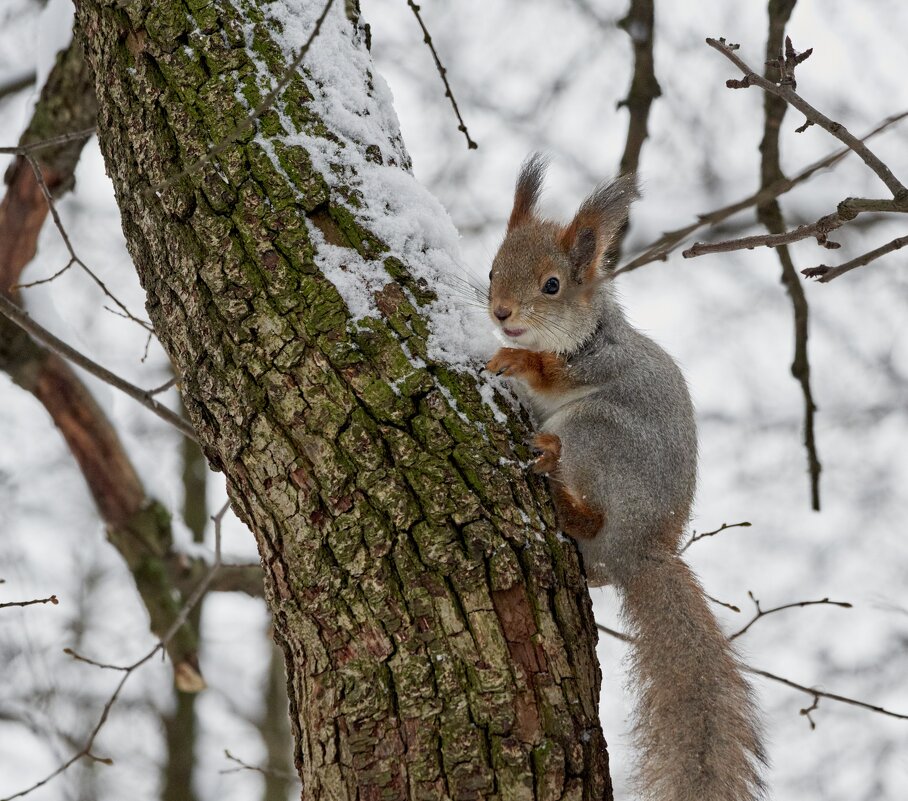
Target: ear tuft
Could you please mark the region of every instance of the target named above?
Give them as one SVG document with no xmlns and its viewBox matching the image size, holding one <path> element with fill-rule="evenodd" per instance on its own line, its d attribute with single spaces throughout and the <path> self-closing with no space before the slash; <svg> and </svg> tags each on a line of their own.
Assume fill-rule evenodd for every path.
<svg viewBox="0 0 908 801">
<path fill-rule="evenodd" d="M 532 219 L 535 214 L 535 207 L 540 195 L 542 182 L 548 163 L 548 158 L 540 153 L 532 153 L 522 164 L 516 184 L 514 203 L 507 227 L 508 231 Z"/>
<path fill-rule="evenodd" d="M 568 254 L 575 280 L 581 283 L 594 278 L 602 267 L 606 256 L 622 229 L 627 223 L 630 204 L 639 196 L 634 174 L 628 173 L 608 183 L 600 184 L 581 205 L 573 220 L 560 232 L 559 243 L 564 251 Z"/>
</svg>

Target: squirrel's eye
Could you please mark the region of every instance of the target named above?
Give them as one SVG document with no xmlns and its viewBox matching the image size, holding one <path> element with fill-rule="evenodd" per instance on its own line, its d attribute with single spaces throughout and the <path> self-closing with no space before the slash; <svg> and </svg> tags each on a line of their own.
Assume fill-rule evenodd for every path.
<svg viewBox="0 0 908 801">
<path fill-rule="evenodd" d="M 490 270 L 489 275 L 489 279 L 491 282 L 493 275 L 493 270 Z"/>
<path fill-rule="evenodd" d="M 542 292 L 546 294 L 553 295 L 559 291 L 560 285 L 558 278 L 554 277 L 550 277 L 545 283 L 542 288 Z"/>
</svg>

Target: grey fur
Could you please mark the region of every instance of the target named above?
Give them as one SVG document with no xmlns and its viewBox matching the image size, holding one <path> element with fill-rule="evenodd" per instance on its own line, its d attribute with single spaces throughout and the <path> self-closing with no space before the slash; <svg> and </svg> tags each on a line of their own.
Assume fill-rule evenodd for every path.
<svg viewBox="0 0 908 801">
<path fill-rule="evenodd" d="M 590 391 L 559 406 L 533 404 L 541 431 L 556 434 L 562 441 L 559 479 L 589 505 L 605 511 L 606 523 L 594 538 L 577 540 L 590 586 L 614 584 L 621 595 L 623 619 L 634 638 L 633 676 L 639 700 L 635 730 L 640 762 L 638 785 L 643 798 L 655 801 L 748 801 L 762 795 L 757 763 L 764 759 L 753 701 L 732 648 L 715 621 L 697 581 L 676 551 L 688 517 L 696 484 L 697 440 L 692 403 L 682 374 L 667 352 L 629 324 L 606 286 L 601 287 L 595 306 L 599 324 L 593 335 L 565 359 L 571 379 Z"/>
<path fill-rule="evenodd" d="M 640 755 L 639 788 L 643 798 L 655 801 L 752 801 L 763 795 L 758 766 L 764 759 L 757 712 L 734 651 L 719 628 L 697 581 L 677 552 L 696 490 L 697 440 L 694 412 L 686 383 L 676 363 L 661 347 L 629 324 L 612 293 L 610 279 L 598 268 L 593 284 L 569 281 L 555 297 L 541 296 L 539 288 L 549 274 L 570 276 L 570 248 L 565 252 L 565 235 L 582 215 L 598 210 L 610 218 L 597 227 L 600 236 L 612 237 L 619 230 L 635 192 L 632 178 L 600 188 L 585 202 L 571 226 L 564 228 L 543 220 L 516 229 L 507 236 L 493 264 L 489 308 L 508 303 L 514 314 L 502 326 L 526 326 L 528 332 L 515 338 L 515 345 L 562 354 L 568 391 L 529 393 L 537 427 L 561 439 L 561 458 L 554 481 L 562 481 L 575 497 L 605 514 L 605 522 L 594 538 L 577 540 L 590 586 L 613 584 L 621 595 L 623 616 L 634 639 L 633 672 L 639 698 L 635 733 Z M 606 250 L 600 240 L 597 254 Z"/>
<path fill-rule="evenodd" d="M 595 538 L 577 540 L 590 585 L 614 584 L 621 595 L 623 620 L 635 641 L 632 662 L 638 702 L 635 736 L 640 758 L 638 785 L 643 798 L 655 801 L 749 801 L 763 795 L 757 765 L 764 759 L 754 703 L 733 650 L 718 626 L 696 579 L 678 554 L 679 540 L 689 515 L 696 483 L 697 441 L 693 409 L 683 375 L 667 352 L 628 323 L 605 285 L 598 299 L 599 326 L 592 338 L 566 358 L 571 378 L 594 391 L 546 412 L 538 421 L 540 430 L 558 435 L 562 444 L 559 479 L 593 507 L 605 510 L 606 522 Z"/>
</svg>

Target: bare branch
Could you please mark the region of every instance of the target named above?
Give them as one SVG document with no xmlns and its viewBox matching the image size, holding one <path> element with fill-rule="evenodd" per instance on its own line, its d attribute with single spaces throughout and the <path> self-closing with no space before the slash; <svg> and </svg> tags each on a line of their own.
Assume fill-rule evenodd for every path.
<svg viewBox="0 0 908 801">
<path fill-rule="evenodd" d="M 25 789 L 0 800 L 8 801 L 25 796 L 45 785 L 61 774 L 78 761 L 85 758 L 108 765 L 114 764 L 111 759 L 99 757 L 92 752 L 97 737 L 109 718 L 110 712 L 116 703 L 125 684 L 138 668 L 150 661 L 153 657 L 166 648 L 167 643 L 185 624 L 192 610 L 204 595 L 220 568 L 222 523 L 229 506 L 229 501 L 211 518 L 215 526 L 215 558 L 207 573 L 199 583 L 184 605 L 168 630 L 155 646 L 137 661 L 129 665 L 120 667 L 98 662 L 79 655 L 68 648 L 67 652 L 74 658 L 96 667 L 123 671 L 123 675 L 102 709 L 99 719 L 87 738 L 82 748 L 47 776 Z"/>
<path fill-rule="evenodd" d="M 711 602 L 728 609 L 736 613 L 740 613 L 740 608 L 733 604 L 723 601 L 712 596 L 708 594 L 705 594 L 706 596 Z"/>
<path fill-rule="evenodd" d="M 781 280 L 790 298 L 793 310 L 794 336 L 794 353 L 790 371 L 801 388 L 804 400 L 804 442 L 807 454 L 810 483 L 811 506 L 814 511 L 820 511 L 819 479 L 821 468 L 816 445 L 814 420 L 816 409 L 812 394 L 807 343 L 809 334 L 809 306 L 788 246 L 776 248 L 782 273 Z M 784 56 L 782 52 L 782 41 L 785 27 L 795 6 L 795 0 L 782 3 L 770 3 L 766 52 L 766 79 L 771 81 L 777 71 L 780 85 L 789 85 L 793 91 L 796 87 L 795 68 L 809 56 L 811 51 L 800 54 L 796 53 L 789 38 L 785 38 Z M 779 133 L 788 107 L 784 100 L 766 92 L 764 98 L 764 128 L 759 150 L 761 156 L 760 165 L 761 189 L 785 178 L 781 168 Z M 774 198 L 757 205 L 757 217 L 771 235 L 785 232 L 785 222 L 779 202 Z"/>
<path fill-rule="evenodd" d="M 902 720 L 908 720 L 908 715 L 894 712 L 885 708 L 842 695 L 821 690 L 798 683 L 767 671 L 746 665 L 742 665 L 743 670 L 781 684 L 804 693 L 812 697 L 814 701 L 811 707 L 801 710 L 801 714 L 809 717 L 809 713 L 816 709 L 820 698 L 824 698 L 841 703 L 856 706 L 880 714 Z M 596 625 L 598 630 L 614 638 L 626 643 L 633 643 L 633 638 L 626 634 L 598 623 Z M 811 719 L 811 728 L 815 727 Z"/>
<path fill-rule="evenodd" d="M 169 409 L 154 400 L 148 392 L 126 381 L 82 354 L 56 337 L 31 318 L 28 314 L 0 293 L 0 313 L 15 323 L 56 354 L 72 362 L 106 383 L 118 389 L 140 403 L 188 437 L 195 440 L 196 436 L 194 429 L 184 420 Z"/>
<path fill-rule="evenodd" d="M 742 88 L 753 85 L 758 86 L 768 93 L 781 98 L 804 114 L 807 119 L 822 127 L 854 151 L 881 179 L 896 199 L 908 199 L 908 189 L 895 177 L 891 171 L 863 142 L 851 134 L 843 125 L 828 118 L 808 103 L 796 93 L 791 85 L 786 83 L 776 84 L 757 74 L 735 52 L 738 47 L 729 45 L 724 39 L 707 38 L 706 43 L 729 59 L 745 76 L 743 81 L 729 82 L 730 88 Z"/>
<path fill-rule="evenodd" d="M 820 698 L 824 698 L 841 703 L 859 707 L 876 713 L 902 720 L 908 720 L 908 715 L 897 713 L 879 706 L 838 694 L 824 691 L 797 683 L 785 678 L 761 669 L 745 666 L 745 670 L 752 674 L 761 676 L 812 696 L 814 700 L 814 704 L 809 709 L 801 710 L 801 714 L 808 715 L 812 711 L 816 709 Z M 811 728 L 815 727 L 811 720 Z"/>
<path fill-rule="evenodd" d="M 70 269 L 75 262 L 72 257 L 65 266 L 46 278 L 24 283 L 13 284 L 9 289 L 10 293 L 44 284 L 51 283 Z"/>
<path fill-rule="evenodd" d="M 615 271 L 616 275 L 645 265 L 655 261 L 665 261 L 670 253 L 674 252 L 690 235 L 703 228 L 716 225 L 737 213 L 753 206 L 767 202 L 782 195 L 814 176 L 818 171 L 834 166 L 853 150 L 847 147 L 843 147 L 831 152 L 822 158 L 804 168 L 791 178 L 782 177 L 768 186 L 742 199 L 708 213 L 699 214 L 696 221 L 687 226 L 664 233 L 659 239 L 644 249 L 642 253 Z M 865 135 L 861 141 L 867 141 L 908 116 L 908 110 L 886 118 Z"/>
<path fill-rule="evenodd" d="M 77 661 L 85 663 L 100 669 L 117 671 L 120 672 L 130 670 L 129 666 L 122 666 L 105 663 L 100 662 L 80 654 L 68 647 L 63 649 L 63 652 Z"/>
<path fill-rule="evenodd" d="M 709 537 L 714 536 L 728 529 L 739 527 L 751 527 L 752 523 L 745 521 L 737 523 L 729 524 L 724 523 L 718 528 L 714 530 L 701 533 L 694 531 L 689 541 L 680 549 L 680 553 L 685 552 L 691 545 L 700 540 Z"/>
<path fill-rule="evenodd" d="M 598 630 L 616 639 L 629 644 L 634 642 L 634 639 L 630 636 L 624 633 L 606 626 L 597 622 L 596 626 Z"/>
<path fill-rule="evenodd" d="M 162 393 L 177 385 L 179 379 L 175 376 L 166 382 L 158 387 L 147 391 L 146 394 L 149 397 Z"/>
<path fill-rule="evenodd" d="M 436 68 L 445 88 L 445 95 L 450 101 L 458 121 L 458 130 L 462 132 L 466 138 L 468 150 L 477 149 L 478 145 L 470 136 L 457 104 L 446 76 L 447 70 L 443 67 L 426 26 L 420 14 L 420 7 L 412 0 L 407 1 L 423 32 L 424 42 L 429 48 L 435 63 Z"/>
<path fill-rule="evenodd" d="M 223 775 L 244 771 L 250 771 L 257 772 L 266 776 L 273 776 L 288 781 L 299 781 L 298 775 L 280 771 L 276 771 L 258 766 L 252 765 L 231 754 L 229 750 L 225 749 L 224 754 L 227 759 L 237 764 L 240 767 L 220 770 L 219 773 Z"/>
<path fill-rule="evenodd" d="M 818 600 L 796 602 L 783 605 L 766 610 L 761 609 L 759 600 L 755 597 L 751 591 L 748 591 L 748 595 L 756 608 L 756 613 L 749 622 L 736 632 L 729 636 L 729 640 L 734 640 L 748 631 L 758 620 L 769 615 L 789 609 L 818 605 L 829 605 L 844 608 L 852 608 L 852 604 L 848 602 L 831 601 L 828 597 Z"/>
<path fill-rule="evenodd" d="M 655 74 L 653 51 L 655 29 L 654 0 L 632 0 L 627 15 L 617 23 L 630 36 L 634 53 L 634 69 L 627 97 L 618 102 L 618 108 L 626 107 L 629 112 L 627 136 L 619 168 L 621 174 L 634 173 L 638 171 L 641 152 L 648 133 L 648 118 L 653 101 L 661 95 L 661 89 Z M 629 222 L 625 223 L 618 233 L 607 254 L 608 263 L 617 264 Z"/>
<path fill-rule="evenodd" d="M 819 283 L 826 283 L 857 267 L 864 266 L 885 255 L 908 245 L 908 236 L 899 237 L 880 247 L 835 267 L 824 265 L 805 269 L 800 272 L 806 277 L 819 279 Z"/>
<path fill-rule="evenodd" d="M 17 607 L 23 607 L 38 604 L 45 604 L 49 603 L 56 605 L 60 602 L 55 594 L 51 596 L 46 598 L 23 601 L 7 602 L 0 603 L 0 608 Z"/>
<path fill-rule="evenodd" d="M 153 332 L 151 324 L 133 315 L 125 305 L 111 293 L 103 281 L 77 255 L 59 216 L 53 197 L 45 181 L 41 168 L 35 158 L 30 153 L 24 156 L 33 171 L 37 182 L 47 202 L 54 223 L 59 232 L 70 255 L 70 262 L 67 267 L 57 273 L 58 276 L 74 263 L 87 273 L 102 291 L 122 312 L 124 316 L 149 331 Z M 56 276 L 47 280 L 53 280 Z"/>
<path fill-rule="evenodd" d="M 836 212 L 826 215 L 813 223 L 802 225 L 793 230 L 777 234 L 764 234 L 711 243 L 696 242 L 682 254 L 686 259 L 713 253 L 728 252 L 765 246 L 776 247 L 793 243 L 814 236 L 820 245 L 829 249 L 837 249 L 840 245 L 827 239 L 828 234 L 852 220 L 861 213 L 874 212 L 908 212 L 908 202 L 884 199 L 847 198 L 838 205 Z"/>
<path fill-rule="evenodd" d="M 81 140 L 86 139 L 93 135 L 96 131 L 95 126 L 77 131 L 63 134 L 27 144 L 22 144 L 15 146 L 0 146 L 0 154 L 27 155 L 45 149 L 59 145 Z"/>
<path fill-rule="evenodd" d="M 0 100 L 9 95 L 14 94 L 27 88 L 36 82 L 36 72 L 32 70 L 9 79 L 0 86 Z"/>
</svg>

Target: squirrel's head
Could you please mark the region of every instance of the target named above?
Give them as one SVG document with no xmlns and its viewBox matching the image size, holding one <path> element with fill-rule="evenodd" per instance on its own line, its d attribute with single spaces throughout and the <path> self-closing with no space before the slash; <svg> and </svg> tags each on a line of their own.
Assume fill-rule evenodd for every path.
<svg viewBox="0 0 908 801">
<path fill-rule="evenodd" d="M 629 206 L 636 196 L 634 176 L 629 174 L 599 186 L 582 204 L 570 224 L 562 225 L 538 217 L 536 210 L 546 163 L 542 156 L 533 153 L 522 165 L 516 185 L 515 198 L 505 238 L 495 257 L 490 274 L 489 313 L 508 339 L 516 346 L 543 351 L 569 353 L 581 345 L 596 329 L 601 311 L 597 299 L 609 278 L 608 254 L 619 233 L 626 224 Z"/>
</svg>

